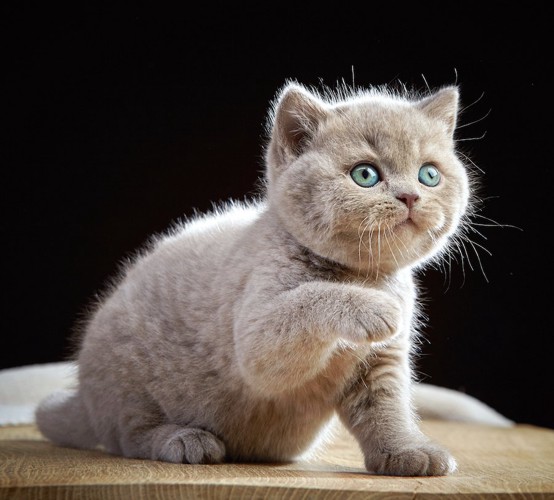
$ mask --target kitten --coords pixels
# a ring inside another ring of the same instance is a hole
[[[446,87],[426,96],[396,93],[383,88],[322,94],[291,81],[278,94],[269,113],[264,197],[249,203],[230,203],[209,214],[198,217],[160,237],[130,265],[88,319],[78,354],[78,389],[59,392],[44,400],[35,413],[41,433],[60,445],[85,448],[101,445],[112,454],[179,463],[215,463],[223,461],[289,461],[309,449],[330,419],[336,414],[358,441],[370,473],[405,476],[444,475],[456,470],[454,457],[420,433],[411,402],[412,377],[411,356],[420,324],[416,270],[440,258],[464,223],[471,200],[470,179],[455,150],[454,134],[459,96],[457,87]]]

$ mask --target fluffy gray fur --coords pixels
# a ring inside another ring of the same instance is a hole
[[[416,270],[440,258],[463,225],[471,195],[469,175],[455,151],[454,133],[458,108],[458,88],[449,86],[424,96],[378,89],[321,94],[291,81],[279,92],[270,111],[264,197],[252,203],[230,203],[209,214],[199,216],[163,236],[132,262],[89,317],[78,352],[78,388],[55,393],[41,404],[36,415],[39,428],[48,438],[61,445],[85,448],[101,446],[110,453],[178,463],[214,463],[224,461],[281,461],[294,459],[309,450],[332,417],[336,414],[359,442],[368,472],[407,476],[448,474],[457,466],[452,456],[421,433],[410,401],[413,382],[411,360],[420,320]],[[374,187],[360,187],[351,176],[353,167],[368,163],[377,169],[381,179]],[[433,188],[418,181],[419,168],[431,163],[442,178]]]

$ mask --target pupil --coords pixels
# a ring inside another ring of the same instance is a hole
[[[369,169],[365,169],[362,171],[362,175],[364,179],[368,179],[370,175],[370,174],[368,170]]]

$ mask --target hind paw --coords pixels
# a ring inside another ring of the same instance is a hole
[[[219,463],[223,461],[225,456],[225,447],[222,441],[209,432],[203,430],[198,428],[190,428],[174,426],[163,426],[154,436],[152,448],[152,459],[175,463],[202,464],[208,464]]]

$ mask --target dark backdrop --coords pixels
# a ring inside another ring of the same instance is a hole
[[[544,13],[529,7],[472,10],[460,2],[445,11],[444,2],[419,4],[413,11],[335,5],[330,13],[283,7],[277,3],[255,10],[225,9],[210,6],[187,12],[153,10],[145,7],[63,10],[20,8],[4,16],[6,37],[3,71],[6,88],[2,113],[8,124],[3,159],[3,237],[4,287],[1,368],[63,360],[69,353],[70,330],[92,297],[115,271],[118,264],[153,233],[163,231],[171,222],[229,198],[241,199],[253,192],[261,167],[264,124],[269,102],[288,78],[310,85],[352,82],[352,67],[357,85],[405,83],[416,88],[434,87],[458,82],[464,106],[458,136],[462,148],[482,170],[483,215],[499,223],[520,227],[482,227],[472,240],[489,250],[468,247],[463,266],[454,262],[448,277],[434,270],[423,275],[429,320],[418,368],[425,381],[468,392],[519,422],[553,427],[551,284],[552,169],[549,71],[553,68]]]

